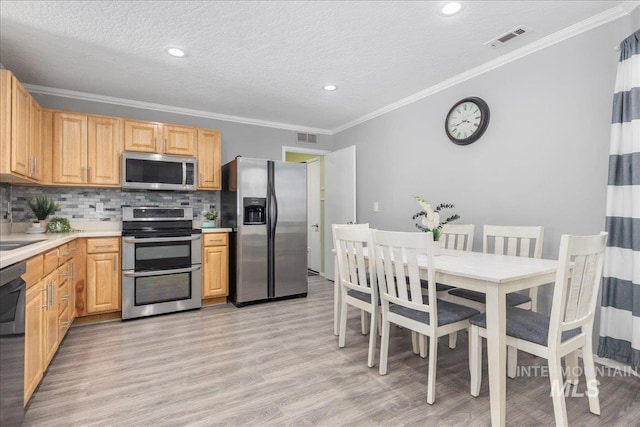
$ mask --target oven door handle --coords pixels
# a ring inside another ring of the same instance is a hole
[[[154,243],[165,242],[186,241],[190,241],[199,240],[201,237],[200,233],[192,236],[182,237],[170,237],[148,238],[122,237],[122,241],[125,243]]]
[[[128,277],[139,277],[158,276],[163,275],[184,273],[196,271],[196,270],[200,270],[201,266],[198,265],[193,267],[187,268],[167,270],[160,270],[135,273],[137,272],[126,272],[128,271],[123,272],[123,276]]]

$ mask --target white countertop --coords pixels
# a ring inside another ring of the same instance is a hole
[[[0,269],[6,267],[57,247],[78,238],[107,237],[121,237],[121,230],[100,230],[98,231],[88,231],[60,234],[53,234],[49,233],[43,234],[13,233],[3,233],[0,237],[0,241],[40,241],[35,243],[16,249],[7,251],[0,251]],[[202,233],[226,233],[234,231],[229,228],[212,228],[210,229],[202,229]]]
[[[16,233],[2,234],[0,241],[39,241],[38,243],[34,243],[20,248],[8,251],[0,251],[0,269],[18,262],[25,260],[31,257],[71,241],[77,238],[100,237],[117,237],[121,236],[121,231],[111,231],[94,231],[54,234],[48,233],[38,234]]]

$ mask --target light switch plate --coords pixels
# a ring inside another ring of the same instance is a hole
[[[379,204],[378,202],[374,202],[373,205],[373,210],[374,212],[378,212],[379,210]]]
[[[96,204],[96,213],[103,213],[104,211],[104,204],[100,202],[99,202],[97,203]]]

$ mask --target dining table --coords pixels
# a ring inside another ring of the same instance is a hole
[[[540,286],[554,282],[558,264],[557,260],[553,260],[444,249],[442,249],[440,255],[434,257],[435,281],[439,283],[479,292],[486,294],[487,342],[491,421],[492,426],[504,426],[506,417],[506,298],[508,293]],[[338,334],[336,326],[339,322],[339,307],[341,296],[339,285],[339,273],[336,266],[335,274],[334,323],[334,333]],[[421,278],[427,279],[427,255],[417,255]]]

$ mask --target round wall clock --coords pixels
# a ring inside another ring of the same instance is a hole
[[[488,104],[480,98],[476,97],[467,97],[455,103],[448,113],[445,122],[445,130],[447,135],[452,142],[459,145],[467,145],[472,143],[479,139],[487,129],[489,123],[490,115]]]

